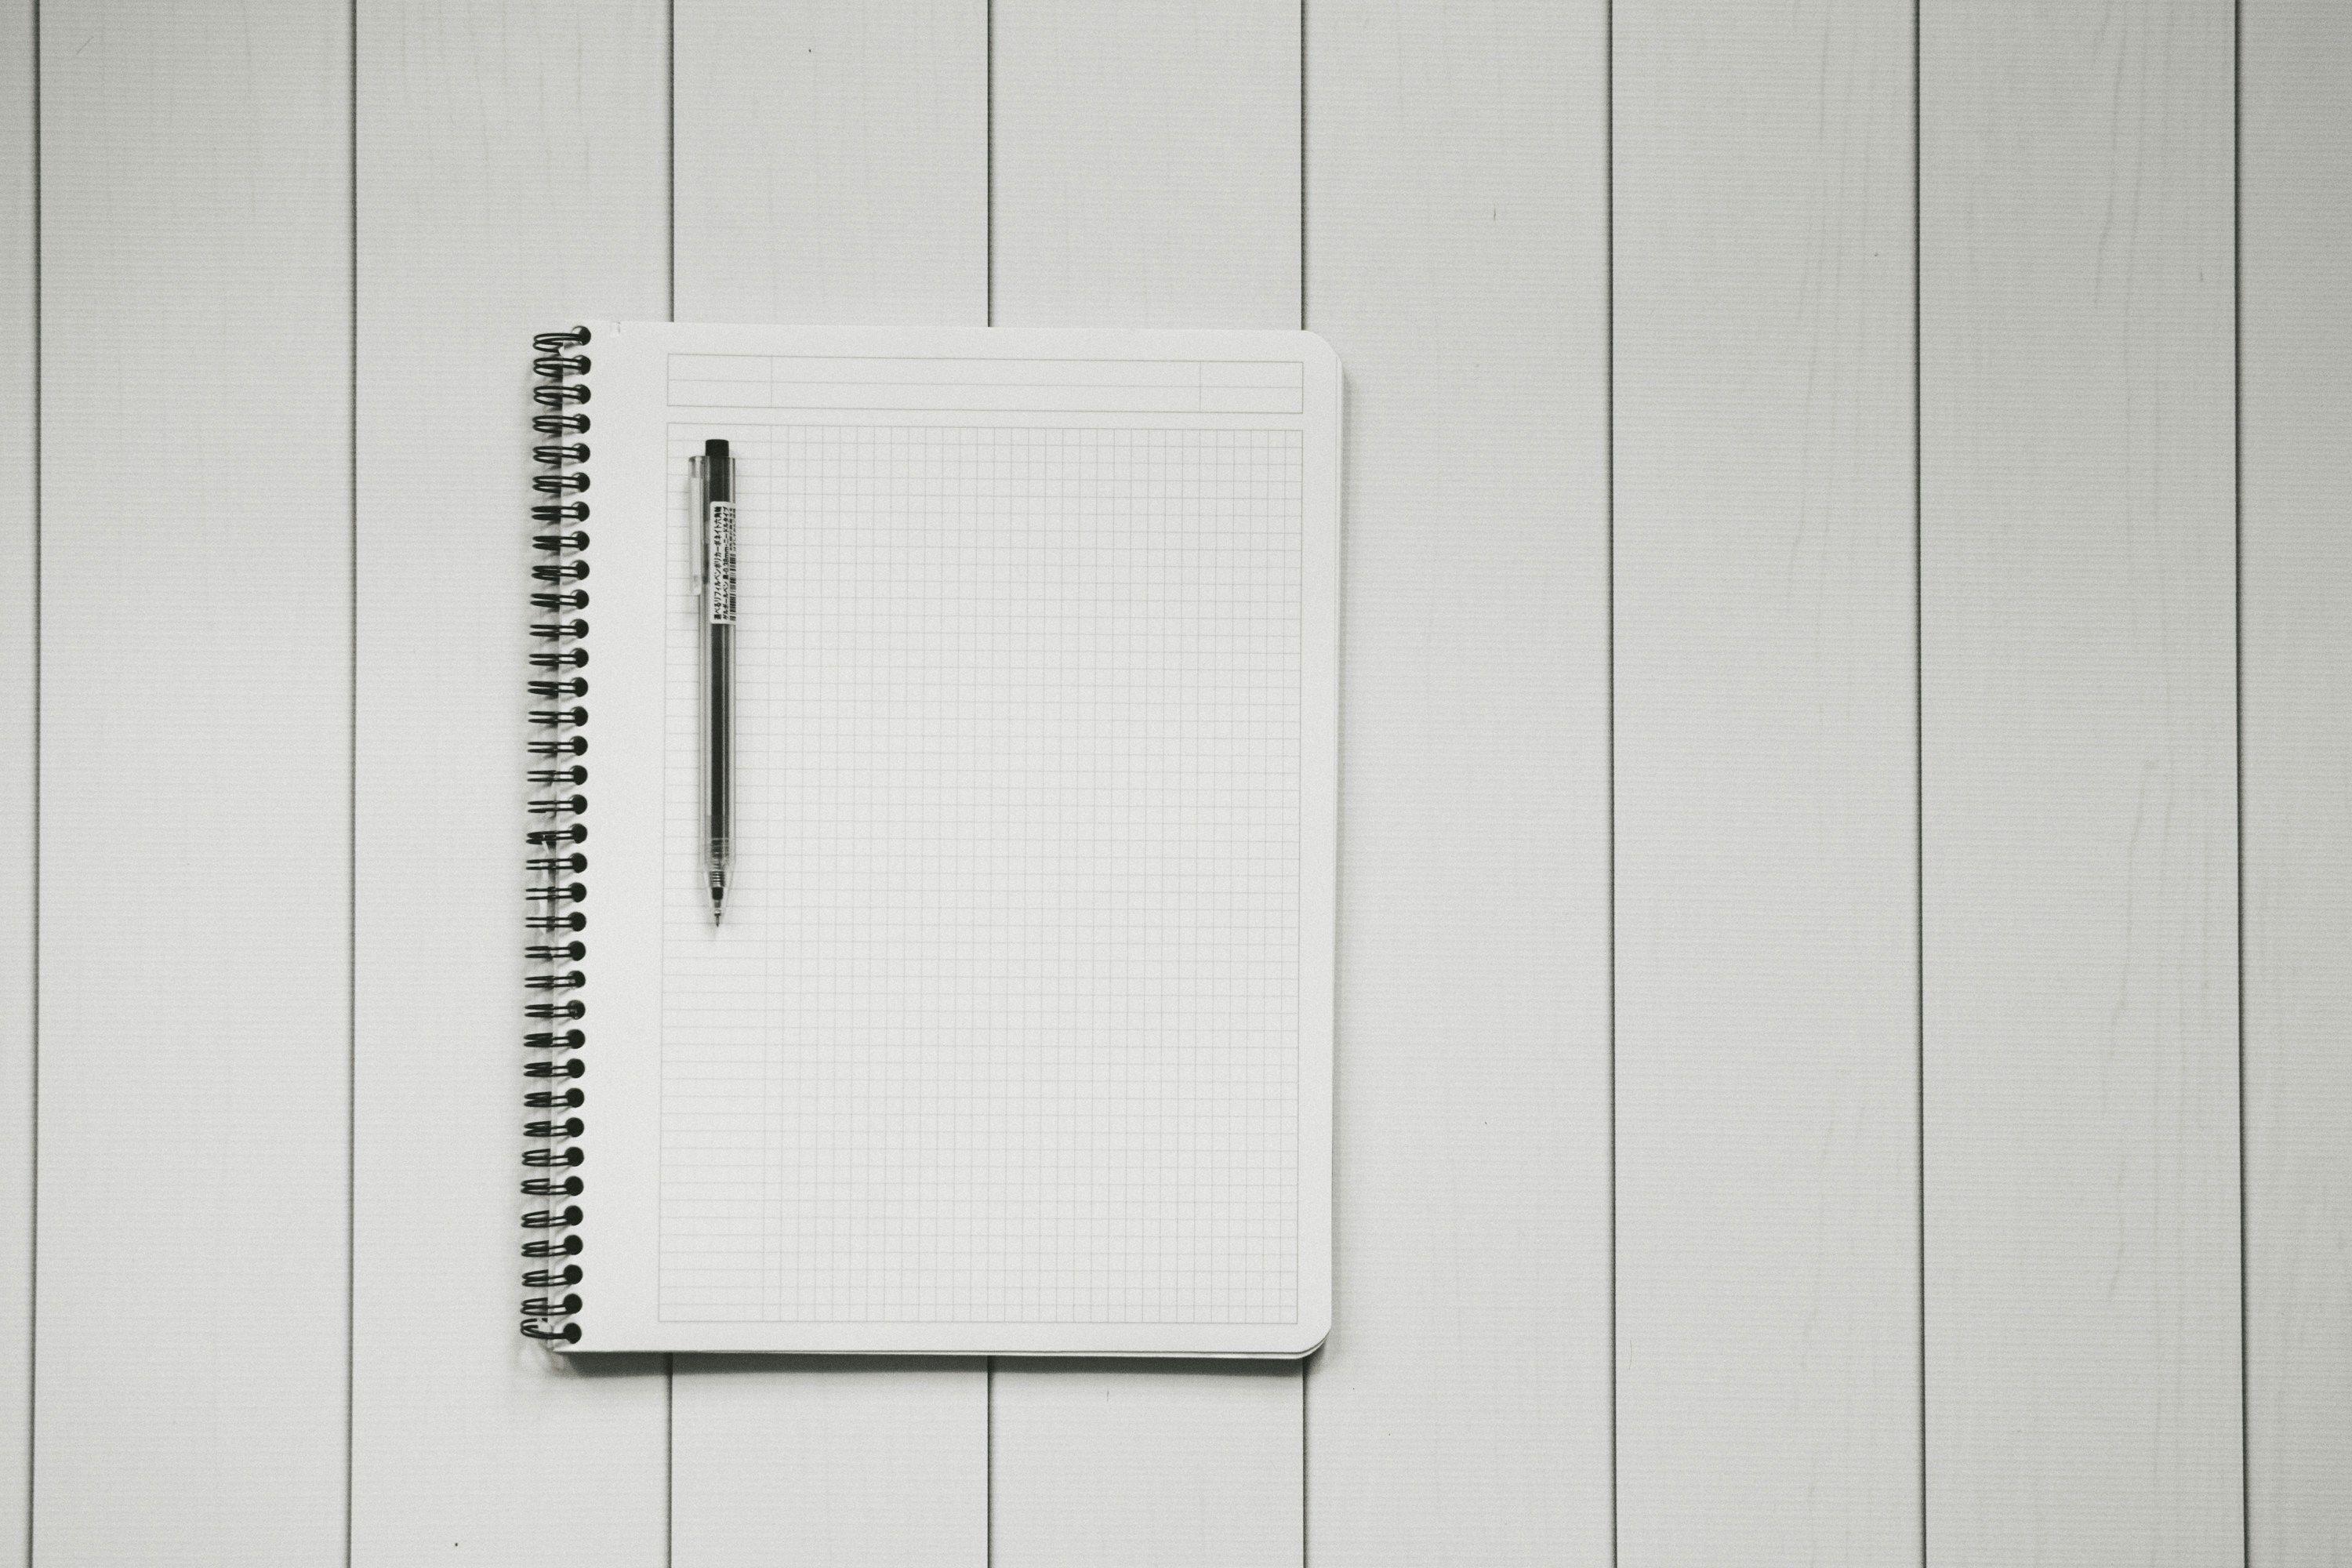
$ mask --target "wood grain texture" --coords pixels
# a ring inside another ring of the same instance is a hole
[[[37,333],[35,24],[30,0],[0,2],[0,1564],[22,1565],[28,1552],[33,1349],[34,1040],[37,654]]]
[[[2265,1568],[2312,1568],[2352,1563],[2352,9],[2323,0],[2260,0],[2243,7],[2242,44],[2242,616],[2248,1466],[2251,1560]]]
[[[702,319],[978,321],[989,307],[987,3],[0,0],[0,1563],[334,1563],[343,1560],[347,1244],[351,1561],[980,1563],[990,1510],[985,1381],[966,1366],[551,1362],[515,1338],[524,348],[530,331],[590,314]],[[1942,1565],[2352,1562],[2352,21],[2327,0],[2243,0],[2242,788],[2233,772],[2228,0],[1923,0],[1923,651],[1927,1560]],[[1303,1385],[1280,1372],[1005,1365],[997,1375],[995,1493],[1004,1562],[1603,1563],[1612,1560],[1606,374],[1608,9],[1601,0],[1306,6],[1307,183],[1299,177],[1299,8],[994,0],[999,321],[1311,325],[1350,373],[1338,1327]],[[1788,11],[1617,0],[1622,1562],[1912,1561],[1885,1302],[1899,1292],[1899,1061],[1884,1054],[1887,974],[1902,964],[1886,716],[1901,692],[1888,269],[1907,239],[1889,21],[1860,0]],[[2242,809],[2247,1319],[2239,1286],[2236,902]],[[42,1268],[29,1272],[37,955]],[[46,209],[36,258],[32,89],[37,58]]]
[[[1108,6],[1086,0],[998,0],[993,8],[993,321],[1001,326],[1297,327],[1299,323],[1299,9],[1294,0],[1225,0],[1179,7]],[[992,1387],[992,1562],[998,1568],[1097,1563],[1243,1565],[1298,1563],[1303,1532],[1302,1381],[1299,1369],[1067,1365],[1000,1361]]]
[[[992,1477],[993,1564],[1086,1568],[1114,1563],[1141,1568],[1264,1568],[1301,1563],[1304,1534],[1300,1373],[1295,1364],[1234,1363],[1150,1367],[1076,1362],[1004,1361],[995,1377]]]
[[[346,1340],[350,511],[349,35],[342,9],[262,0],[239,11],[53,0],[41,8],[43,454],[40,854],[54,873],[40,886],[39,1247],[35,1561],[39,1563],[325,1562],[343,1550]]]
[[[677,313],[679,320],[798,322],[984,324],[987,306],[987,35],[984,0],[937,0],[890,7],[683,0],[675,9]],[[987,1562],[988,1392],[983,1363],[693,1356],[680,1361],[673,1384],[672,1562],[684,1568],[780,1561],[853,1564],[980,1564]]]
[[[1765,1562],[1886,1565],[1919,1560],[1919,1437],[1910,5],[1895,0],[1810,0],[1794,7],[1654,0],[1617,5],[1613,33],[1614,212],[1618,1562],[1627,1564]]]
[[[820,0],[681,0],[675,9],[677,310],[679,321],[861,324],[985,323],[988,228],[987,17],[985,0],[916,0],[887,5],[845,5]]]
[[[1337,1142],[1336,1323],[1307,1389],[1308,1557],[1318,1564],[1600,1563],[1610,1556],[1605,6],[1498,3],[1407,8],[1320,0],[1307,10],[1307,325],[1329,338],[1349,373]]]
[[[1300,323],[1300,12],[1297,0],[1207,0],[1171,7],[1107,5],[1097,0],[1000,0],[993,7],[992,188],[995,324],[1294,329]]]
[[[662,1562],[666,1537],[666,1383],[659,1360],[572,1362],[548,1355],[518,1337],[523,777],[530,333],[595,316],[659,317],[667,304],[667,196],[665,30],[658,8],[460,0],[367,0],[359,12],[357,872],[352,1563],[399,1568],[424,1562],[641,1565]]]
[[[901,1564],[986,1564],[989,1458],[985,1370],[979,1361],[752,1356],[682,1356],[676,1359],[672,1562],[679,1568],[727,1568],[748,1563],[823,1563],[836,1568],[895,1568]]]
[[[1932,0],[1922,16],[1922,488],[1926,1287],[1928,1561],[1938,1563],[2219,1564],[2242,1561],[2232,426],[2231,7],[2223,0],[2078,8]]]

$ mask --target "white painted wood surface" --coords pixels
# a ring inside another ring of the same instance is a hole
[[[21,1566],[26,1562],[31,1497],[33,1298],[35,891],[37,540],[36,478],[37,341],[35,24],[31,0],[8,0],[0,10],[0,1563]]]
[[[992,14],[992,183],[994,324],[1296,329],[1300,324],[1300,9],[1294,0],[1203,0],[1180,6],[1134,6],[1093,0],[995,0]]]
[[[1307,326],[1328,337],[1348,372],[1334,1330],[1307,1382],[1307,1552],[1317,1564],[1604,1562],[1611,1546],[1606,468],[1606,16],[1593,4],[1311,5],[1307,11]]]
[[[803,0],[782,5],[686,0],[674,8],[676,318],[687,321],[985,324],[987,305],[987,11],[982,0],[939,0],[883,9]],[[794,1558],[834,1565],[982,1564],[988,1560],[989,1388],[984,1363],[681,1356],[672,1379],[670,1561],[680,1568],[709,1568]]]
[[[995,324],[1296,328],[1299,323],[1299,10],[1281,0],[1223,0],[1171,8],[1107,5],[1086,0],[998,0],[992,7],[992,319]],[[1304,1550],[1302,1376],[1297,1366],[1250,1370],[1049,1364],[1000,1360],[992,1386],[990,1560],[1000,1568],[1084,1568],[1101,1563],[1238,1568],[1299,1563]]]
[[[1304,1548],[1300,1373],[1297,1366],[1210,1363],[1174,1369],[1003,1360],[994,1379],[991,1492],[992,1564],[1078,1568],[1111,1563],[1157,1568],[1219,1564],[1252,1568],[1300,1563]]]
[[[981,1363],[854,1358],[829,1362],[778,1357],[681,1356],[675,1358],[670,1562],[682,1567],[804,1562],[833,1565],[983,1564],[988,1562],[989,1436],[986,1374]]]
[[[2241,1497],[2231,195],[2231,6],[2202,0],[2094,9],[1933,1],[1921,17],[1921,236],[1924,1108],[1927,1560],[1932,1563],[2210,1565],[2241,1560]]]
[[[660,317],[667,309],[668,236],[666,32],[658,11],[561,0],[369,0],[358,16],[358,448],[356,911],[352,1562],[394,1568],[426,1562],[614,1565],[661,1563],[668,1542],[666,1385],[658,1359],[585,1370],[519,1340],[522,816],[530,333],[593,315]]]
[[[2352,1563],[2352,9],[2326,0],[2269,0],[2246,5],[2242,37],[2242,654],[2249,1558],[2263,1568]]]
[[[262,0],[239,14],[202,6],[155,10],[56,0],[41,8],[41,689],[39,1182],[34,1553],[42,1563],[322,1561],[343,1548],[345,1458],[351,639],[349,37],[342,10]]]
[[[1631,1564],[1760,1562],[1888,1565],[1919,1561],[1919,1398],[1911,144],[1912,9],[1895,0],[1812,0],[1793,8],[1685,2],[1621,9],[1614,35],[1617,1215],[1619,1562]]]
[[[49,0],[1,4],[0,532],[0,1563],[2333,1563],[2352,1553],[2352,781],[2347,268],[2352,24],[2321,0],[1697,6],[1687,0],[834,5],[392,0],[229,9]],[[527,334],[579,316],[972,321],[1000,320],[1307,325],[1331,338],[1350,375],[1337,1329],[1307,1370],[1035,1368],[954,1366],[551,1363],[513,1339],[517,887]],[[1909,567],[1910,27],[1920,47],[1919,568]],[[1923,818],[1906,817],[1909,621],[1917,594]],[[2245,1222],[2240,1228],[2239,812],[2243,811]],[[38,957],[38,1237],[29,1213],[34,959]],[[2243,248],[2244,396],[2235,398],[2234,247]]]
[[[988,253],[988,16],[986,0],[912,0],[889,5],[844,5],[822,0],[680,0],[673,11],[677,320],[709,321],[985,325]]]

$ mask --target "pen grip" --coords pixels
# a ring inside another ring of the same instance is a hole
[[[707,687],[707,752],[705,772],[705,818],[709,849],[714,860],[723,861],[731,841],[732,812],[734,663],[734,626],[716,623],[706,627],[708,669]]]

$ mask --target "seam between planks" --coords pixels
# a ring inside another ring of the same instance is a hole
[[[359,637],[359,163],[358,159],[359,35],[358,0],[347,6],[347,229],[350,250],[347,353],[350,366],[347,455],[350,496],[347,630],[348,656],[346,863],[346,1158],[344,1517],[343,1542],[346,1568],[354,1557],[355,1476],[357,1008],[356,910],[358,898],[357,800]]]
[[[665,16],[666,80],[667,100],[665,106],[666,220],[667,230],[665,250],[667,312],[673,322],[677,320],[677,65],[675,0],[669,0]],[[663,1492],[663,1542],[665,1568],[674,1563],[676,1510],[675,1418],[676,1407],[675,1354],[663,1356],[665,1483]]]
[[[2251,1398],[2248,1309],[2250,1299],[2248,1224],[2249,1217],[2246,1083],[2245,799],[2243,505],[2243,454],[2242,208],[2243,0],[2236,0],[2231,16],[2231,402],[2233,719],[2236,1019],[2239,1246],[2239,1338],[2241,1472],[2241,1566],[2252,1563]]]
[[[1307,128],[1307,0],[1298,0],[1297,18],[1298,145],[1297,168],[1298,282],[1297,325],[1302,331],[1308,329],[1307,250],[1308,154]],[[1309,1437],[1309,1395],[1316,1352],[1299,1361],[1298,1466],[1299,1489],[1298,1541],[1300,1568],[1308,1568],[1312,1559],[1311,1512],[1311,1445]],[[1332,1220],[1333,1278],[1336,1281],[1339,1242],[1336,1194],[1338,1149],[1337,1086],[1340,1066],[1338,1042],[1342,1031],[1339,1010],[1338,924],[1345,918],[1338,883],[1341,860],[1338,849],[1346,826],[1335,815],[1334,858],[1333,1064],[1332,1068],[1334,1200]],[[1345,472],[1341,476],[1340,602],[1341,644],[1344,647],[1345,595]],[[1338,678],[1342,700],[1334,743],[1339,747],[1339,774],[1344,780],[1344,698],[1346,677],[1343,660]],[[1346,436],[1341,434],[1343,464]]]
[[[1616,468],[1615,384],[1616,362],[1615,310],[1616,292],[1614,48],[1615,0],[1605,6],[1603,48],[1604,113],[1603,118],[1604,342],[1603,454],[1606,680],[1604,700],[1607,846],[1605,858],[1607,950],[1606,971],[1608,1131],[1607,1225],[1609,1460],[1609,1553],[1612,1565],[1619,1562],[1619,1356],[1617,1009],[1617,686],[1615,564]]]
[[[37,1486],[37,1360],[38,1314],[41,953],[41,817],[43,767],[43,412],[45,407],[43,270],[42,24],[40,0],[31,0],[33,273],[33,439],[32,462],[33,521],[33,860],[31,884],[30,1113],[31,1174],[28,1185],[28,1249],[26,1426],[26,1455],[25,1548],[27,1565],[34,1560]]]
[[[1924,373],[1922,361],[1923,198],[1921,13],[1926,0],[1914,0],[1912,24],[1912,338],[1914,560],[1914,617],[1915,999],[1915,1242],[1918,1408],[1918,1563],[1926,1568],[1929,1544],[1928,1522],[1926,1140],[1925,864],[1924,728]]]
[[[983,0],[983,325],[993,327],[995,238],[994,230],[995,198],[994,141],[995,132],[994,0]],[[991,1355],[983,1361],[983,1503],[982,1561],[986,1568],[994,1568],[994,1410],[996,1358]]]

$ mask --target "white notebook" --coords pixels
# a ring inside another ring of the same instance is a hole
[[[1297,1357],[1324,1339],[1329,1320],[1340,376],[1329,348],[1310,333],[772,328],[594,323],[541,339],[536,367],[532,919],[525,1327],[563,1349]],[[711,922],[702,853],[699,527],[688,506],[688,459],[726,439],[736,488],[735,852],[723,925]]]

